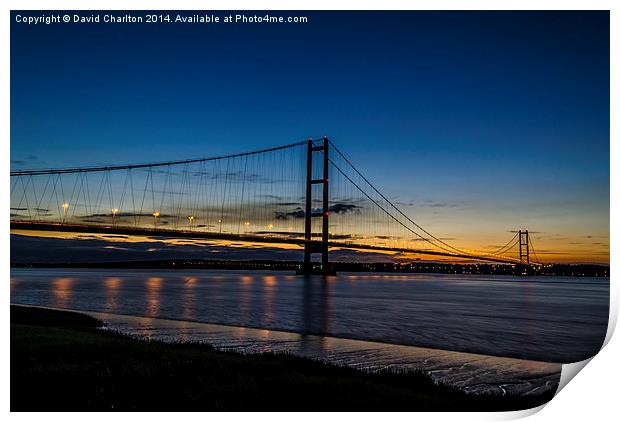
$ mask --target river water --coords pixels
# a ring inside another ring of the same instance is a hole
[[[466,275],[343,273],[325,280],[318,277],[305,277],[283,272],[85,269],[11,269],[11,303],[126,315],[138,317],[188,321],[256,328],[357,340],[557,363],[574,362],[590,357],[600,349],[606,333],[609,302],[609,278],[522,277]]]

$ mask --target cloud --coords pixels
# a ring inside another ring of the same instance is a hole
[[[112,249],[125,251],[129,249],[128,248],[124,248],[116,246],[111,245],[107,245],[102,247],[105,249]]]
[[[36,162],[40,159],[36,156],[34,155],[30,155],[23,159],[14,159],[10,160],[10,164],[20,166],[24,165],[31,164],[34,162]]]
[[[358,205],[342,203],[337,203],[329,207],[329,211],[330,213],[339,214],[346,214],[346,213],[359,211],[362,207],[358,206]]]
[[[225,259],[242,260],[253,259],[296,260],[301,259],[301,249],[284,249],[268,246],[255,248],[243,247],[236,247],[232,245],[198,244],[187,243],[179,244],[171,244],[164,241],[152,242],[125,242],[117,240],[108,240],[91,236],[85,236],[78,239],[64,239],[24,236],[12,234],[10,238],[11,244],[11,263],[74,263],[97,262],[117,262],[126,261],[178,259]]]
[[[267,199],[271,199],[277,201],[281,201],[285,198],[284,197],[276,195],[269,194],[265,194],[261,196]]]
[[[157,194],[175,196],[186,196],[191,194],[187,192],[178,191],[160,190],[154,189],[156,190],[152,190],[152,193]]]
[[[427,201],[427,202],[424,206],[434,208],[454,208],[458,206],[457,204],[453,203],[443,202],[439,202]]]
[[[274,218],[277,220],[301,219],[305,218],[305,211],[300,207],[296,207],[293,211],[287,212],[275,211],[274,214]]]
[[[429,243],[429,241],[433,241],[434,240],[430,237],[428,236],[423,238],[421,237],[417,237],[410,239],[408,239],[412,242],[418,242]],[[439,237],[438,239],[444,242],[447,242],[456,240],[456,238],[452,237]],[[389,236],[388,239],[390,239]]]
[[[358,205],[347,203],[343,203],[339,202],[334,204],[329,207],[329,212],[333,214],[344,214],[356,212],[360,212],[363,207]],[[294,209],[288,212],[276,211],[274,213],[274,218],[278,220],[301,219],[305,218],[305,211],[299,206]],[[321,209],[313,209],[313,212],[321,212]]]
[[[276,235],[289,238],[300,238],[304,236],[304,232],[294,232],[286,231],[288,232],[272,231],[258,231],[254,234],[261,235]]]
[[[262,245],[258,244],[249,247],[247,243],[233,243],[224,245],[213,242],[192,243],[192,239],[179,243],[176,239],[174,243],[169,243],[164,240],[151,238],[151,240],[142,242],[126,241],[122,239],[109,239],[88,235],[84,235],[77,239],[63,239],[28,236],[10,234],[10,257],[12,263],[80,263],[119,262],[148,260],[187,259],[273,260],[286,260],[299,261],[303,259],[303,248],[300,246],[293,249],[267,244]],[[394,256],[377,252],[361,251],[347,248],[334,248],[330,253],[330,259],[334,261],[357,262],[392,262]]]
[[[232,183],[236,182],[259,183],[271,183],[276,182],[276,180],[257,173],[252,173],[248,174],[241,170],[237,171],[205,171],[199,170],[188,172],[192,176],[205,177],[212,180],[221,179],[228,179],[228,181]],[[162,173],[174,175],[180,175],[180,173],[176,173],[164,171],[159,171]]]
[[[280,231],[258,231],[253,234],[262,235],[277,235],[281,237],[290,238],[303,238],[305,234],[304,232],[294,232],[288,231],[284,232]],[[330,234],[329,238],[333,240],[355,239],[359,237],[348,234]],[[313,233],[313,236],[319,236],[321,233]]]
[[[123,212],[119,212],[115,214],[115,218],[130,217],[153,217],[153,213],[143,213]],[[95,214],[86,215],[77,217],[86,221],[86,219],[100,218],[111,218],[113,213],[97,213]],[[158,218],[173,218],[176,217],[170,214],[165,214],[161,213]]]

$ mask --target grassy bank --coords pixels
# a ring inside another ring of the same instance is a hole
[[[372,374],[284,355],[246,355],[217,351],[205,345],[187,344],[170,344],[144,341],[97,329],[101,322],[82,314],[25,307],[11,306],[11,411],[38,410],[245,410],[348,410],[352,411],[375,410],[445,410],[513,410],[537,406],[549,400],[551,395],[535,397],[509,397],[468,395],[448,387],[434,385],[424,374]]]

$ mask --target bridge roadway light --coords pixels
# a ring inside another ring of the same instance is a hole
[[[67,214],[69,206],[70,205],[66,202],[65,201],[62,205],[63,211],[63,223],[65,223],[66,222]]]
[[[118,212],[119,211],[118,208],[113,208],[111,209],[112,215],[112,225],[115,226],[115,219],[116,215]]]
[[[188,216],[188,217],[190,229],[191,230],[194,218],[194,217],[195,216],[192,215]]]
[[[154,228],[158,227],[157,226],[157,219],[160,215],[160,212],[156,211],[152,214],[154,218]]]

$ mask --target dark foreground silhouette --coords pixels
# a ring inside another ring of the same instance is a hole
[[[368,410],[397,411],[517,410],[538,406],[550,400],[553,394],[527,397],[466,394],[453,388],[436,385],[423,373],[369,373],[285,355],[248,355],[217,351],[204,344],[171,344],[137,339],[98,329],[102,322],[82,314],[27,307],[11,306],[11,411],[59,410],[156,410],[316,411],[359,411]]]

